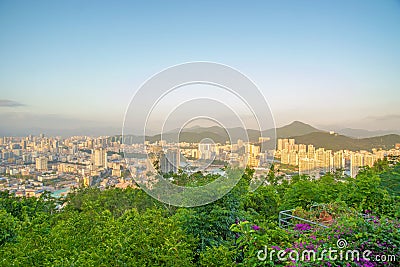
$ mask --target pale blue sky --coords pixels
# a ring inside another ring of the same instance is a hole
[[[0,0],[0,119],[5,128],[28,128],[101,126],[118,128],[122,123],[124,112],[133,93],[148,77],[169,66],[190,61],[213,61],[229,65],[244,72],[258,85],[269,101],[278,126],[297,119],[317,126],[380,129],[400,129],[400,1],[253,1],[100,1],[6,1]]]

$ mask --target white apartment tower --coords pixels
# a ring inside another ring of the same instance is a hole
[[[45,157],[39,157],[38,159],[37,157],[35,161],[36,165],[36,169],[39,171],[47,171],[48,169],[48,159]]]
[[[95,166],[99,168],[104,167],[102,168],[107,168],[107,153],[103,148],[99,148],[94,150],[92,156],[92,162]]]

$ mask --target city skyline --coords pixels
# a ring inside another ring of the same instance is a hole
[[[249,5],[226,2],[205,4],[179,2],[157,3],[157,10],[153,9],[151,3],[145,4],[122,2],[112,5],[106,2],[61,2],[41,1],[37,3],[2,1],[0,5],[0,86],[2,94],[0,98],[0,118],[3,135],[24,135],[33,131],[44,132],[52,131],[73,132],[77,129],[85,129],[89,135],[120,133],[125,110],[133,94],[145,80],[167,67],[185,62],[200,61],[220,62],[238,69],[253,80],[268,100],[278,127],[299,120],[323,129],[360,128],[370,130],[400,130],[400,114],[398,106],[400,79],[400,31],[400,4],[396,1],[377,2],[373,1],[340,1],[333,3],[290,1],[284,3],[260,2]]]
[[[226,172],[225,167],[229,168],[235,166],[240,169],[246,167],[255,168],[257,177],[262,177],[268,171],[271,164],[276,166],[277,175],[283,175],[287,178],[298,174],[318,178],[328,173],[340,173],[354,178],[366,166],[373,167],[375,163],[384,160],[396,160],[400,155],[400,143],[381,146],[377,144],[371,148],[362,148],[354,149],[350,145],[335,149],[308,142],[297,142],[298,138],[279,138],[273,147],[266,147],[261,144],[270,140],[261,138],[257,141],[246,141],[239,139],[233,142],[219,143],[189,142],[183,141],[177,143],[160,140],[135,143],[124,142],[118,137],[97,137],[77,136],[65,138],[47,136],[42,134],[38,136],[16,137],[6,137],[0,138],[0,190],[11,190],[17,196],[39,196],[46,190],[58,197],[66,194],[75,188],[94,186],[104,190],[111,186],[121,188],[153,185],[154,180],[148,177],[154,172],[168,175],[172,173],[177,174],[182,171],[189,174],[202,173],[216,174],[224,176]]]
[[[201,1],[63,0],[0,0],[0,266],[11,266],[286,266],[400,266],[400,49],[400,0],[345,0],[327,1],[313,0]]]

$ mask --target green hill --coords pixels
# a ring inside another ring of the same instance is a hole
[[[355,151],[360,150],[370,150],[374,148],[390,149],[394,147],[396,143],[400,143],[400,135],[393,134],[381,136],[366,138],[358,139],[345,136],[337,134],[332,134],[321,132],[317,132],[295,137],[296,143],[307,144],[311,144],[318,148],[319,147],[323,147],[327,149],[338,150],[347,149]]]
[[[320,130],[302,122],[296,121],[295,121],[290,124],[276,129],[276,134],[277,138],[287,138],[291,137],[304,135],[316,132],[324,132]],[[268,129],[270,130],[263,131],[263,136],[273,136],[273,129]]]

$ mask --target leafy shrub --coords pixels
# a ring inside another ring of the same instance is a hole
[[[4,210],[0,208],[0,246],[15,239],[17,234],[16,227],[17,223],[13,216],[8,213]]]

